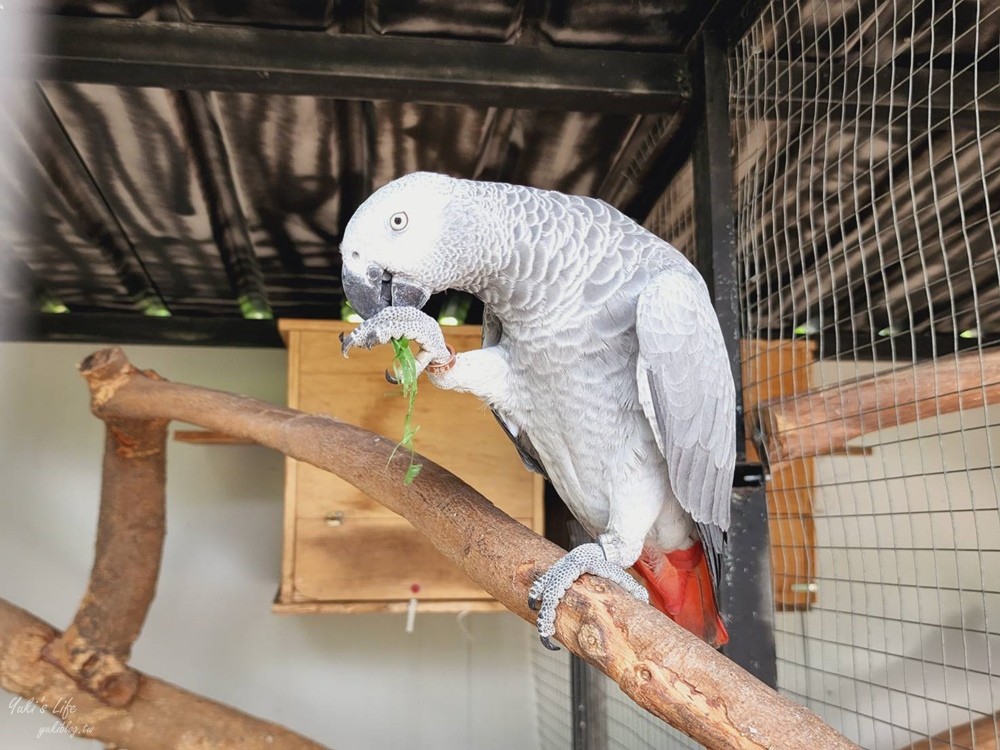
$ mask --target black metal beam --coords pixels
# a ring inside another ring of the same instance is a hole
[[[815,345],[817,359],[841,359],[847,357],[857,361],[876,361],[925,360],[1000,344],[1000,334],[986,332],[975,338],[964,338],[956,333],[904,332],[891,336],[882,336],[870,329],[845,327],[841,328],[827,327],[817,333],[804,335],[795,334],[791,328],[778,330],[757,330],[757,337],[771,341],[796,339],[812,341]]]
[[[695,207],[696,253],[699,269],[711,288],[736,387],[736,428],[737,474],[731,504],[732,519],[727,538],[719,600],[727,626],[731,629],[731,641],[723,650],[726,655],[772,686],[776,680],[775,642],[770,614],[773,610],[769,564],[770,551],[767,506],[761,467],[747,466],[742,385],[740,294],[734,215],[726,35],[718,31],[703,32],[696,75],[696,102],[693,108],[699,120],[692,155]]]
[[[686,46],[685,51],[690,54],[696,54],[702,34],[706,31],[721,32],[729,46],[740,40],[760,16],[772,0],[715,0],[707,12]]]
[[[49,314],[27,311],[22,308],[2,308],[0,312],[0,341],[68,342],[102,344],[142,344],[188,346],[275,348],[284,346],[274,320],[250,320],[241,318],[172,316],[168,317],[155,317],[136,314],[104,313],[81,313]]]
[[[762,485],[738,490],[732,506],[732,519],[725,551],[724,572],[719,591],[720,608],[731,639],[722,649],[724,654],[749,671],[766,684],[776,688],[777,681],[773,613],[773,587],[770,562],[769,524],[766,494]],[[755,466],[754,471],[761,472],[761,467]]]
[[[686,56],[669,54],[513,46],[492,43],[381,37],[245,27],[196,25],[112,19],[53,17],[46,22],[48,48],[35,53],[36,75],[47,80],[175,89],[275,93],[361,100],[383,100],[521,108],[562,111],[667,112],[691,95]],[[9,66],[14,70],[29,69],[33,66]]]
[[[646,118],[629,136],[629,141],[622,150],[623,158],[613,165],[602,182],[598,196],[618,207],[627,215],[640,222],[645,220],[657,201],[686,162],[692,148],[692,135],[697,121],[689,111],[680,110],[675,120],[666,117]],[[730,46],[745,34],[769,4],[770,0],[715,0],[709,7],[684,46],[684,53],[693,58],[698,52],[698,44],[704,30],[713,30],[723,33]]]
[[[696,81],[699,85],[698,106],[699,125],[694,138],[693,160],[697,265],[711,291],[725,342],[736,387],[737,415],[737,452],[740,459],[745,457],[742,396],[740,296],[734,218],[733,191],[733,171],[730,153],[729,83],[724,36],[716,32],[705,32]]]
[[[1000,126],[1000,89],[981,84],[996,72],[978,71],[968,67],[952,77],[949,70],[922,68],[914,70],[849,66],[831,60],[820,63],[792,63],[773,60],[750,100],[737,97],[732,103],[736,110],[747,106],[769,118],[814,124],[825,120],[842,121],[845,129],[861,131],[886,127],[921,130],[953,125],[965,131],[975,127],[985,132]],[[632,135],[622,154],[631,157],[614,165],[602,184],[600,197],[620,207],[628,215],[641,223],[683,166],[692,147],[692,135],[698,118],[689,111],[676,129],[664,129],[665,118],[651,119]],[[644,165],[631,156],[635,153],[648,157]]]

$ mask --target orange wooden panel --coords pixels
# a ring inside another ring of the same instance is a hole
[[[812,489],[815,482],[813,462],[811,457],[782,463],[771,468],[771,478],[767,486],[775,606],[780,609],[803,609],[815,602],[816,593],[810,589],[816,569],[815,528],[813,517]],[[758,404],[807,392],[810,387],[810,369],[814,361],[814,348],[809,342],[796,340],[766,341],[746,340],[742,342],[744,401],[747,418],[747,452],[749,460],[759,460],[756,447],[750,440],[753,434]]]

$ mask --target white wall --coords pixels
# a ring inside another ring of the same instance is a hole
[[[269,612],[279,578],[283,465],[280,455],[259,447],[193,446],[170,441],[168,451],[168,534],[158,593],[131,660],[137,668],[196,692],[285,725],[334,748],[476,749],[537,747],[529,649],[538,647],[529,626],[510,614],[469,614],[462,623],[452,615],[419,615],[414,635],[405,635],[401,615],[276,615]],[[89,412],[87,391],[74,365],[98,346],[0,343],[0,596],[62,628],[71,620],[89,575],[98,507],[103,427]],[[157,347],[125,347],[133,363],[173,379],[285,403],[285,356],[283,351]],[[0,747],[42,749],[98,746],[67,737],[35,736],[53,720],[46,714],[12,714],[7,703],[13,696],[0,692]]]
[[[873,449],[870,456],[837,456],[817,458],[813,495],[817,541],[817,603],[809,612],[779,613],[776,617],[779,687],[803,702],[864,747],[891,750],[1000,709],[1000,513],[998,507],[1000,452],[1000,408],[995,406],[923,419],[916,423],[866,436],[860,443]],[[813,383],[825,386],[873,371],[871,365],[823,362],[814,366]]]

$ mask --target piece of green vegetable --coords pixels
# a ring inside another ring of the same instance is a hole
[[[410,462],[403,480],[405,485],[411,484],[419,474],[422,466],[414,462],[413,458],[414,452],[413,439],[419,428],[412,425],[412,420],[417,389],[417,377],[415,357],[409,347],[409,340],[405,338],[392,339],[395,356],[393,362],[394,374],[402,389],[402,394],[407,400],[407,412],[404,420],[403,435],[390,456],[389,461],[394,457],[397,450],[401,447],[410,451]]]

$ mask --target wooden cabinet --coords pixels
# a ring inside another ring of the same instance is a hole
[[[415,590],[422,611],[490,610],[502,608],[438,552],[409,523],[336,476],[288,458],[286,466],[283,572],[275,611],[286,612],[404,611]],[[438,390],[425,377],[421,377],[413,421],[420,428],[414,442],[417,450],[465,480],[511,516],[541,533],[543,484],[539,476],[527,471],[489,410],[474,396]],[[367,352],[355,349],[348,360],[341,356],[339,334],[355,327],[349,323],[284,319],[279,326],[288,348],[288,406],[308,412],[329,414],[396,440],[401,437],[406,407],[399,388],[388,384],[383,376],[394,355],[390,346]],[[460,352],[480,347],[480,328],[473,325],[445,329],[446,340]]]

